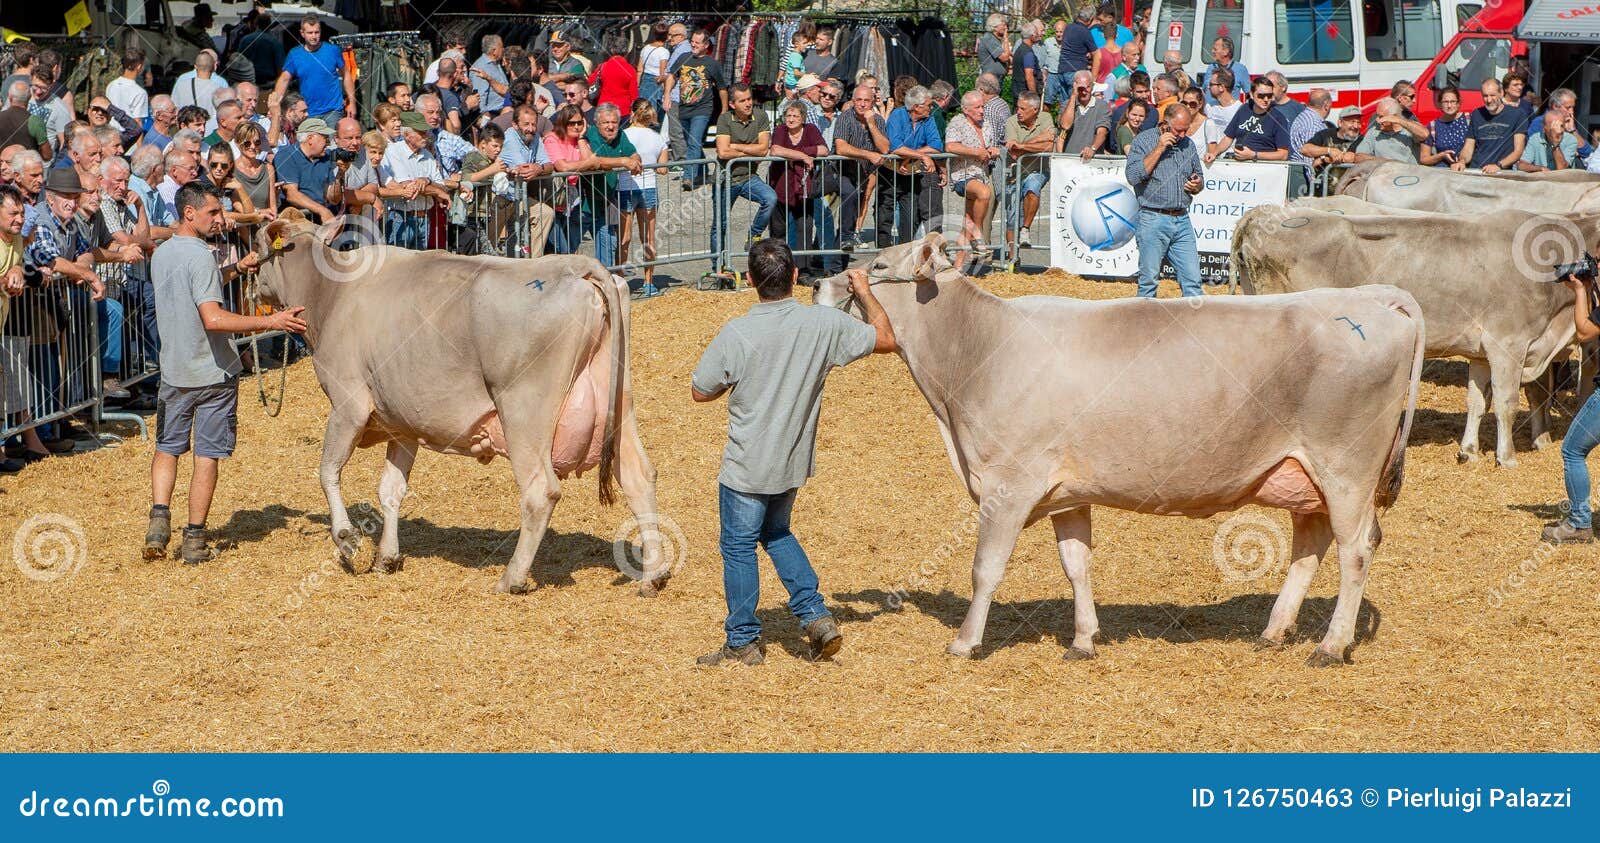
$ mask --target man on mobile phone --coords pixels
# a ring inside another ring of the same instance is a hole
[[[1199,264],[1195,234],[1189,216],[1189,207],[1193,197],[1203,190],[1204,174],[1198,149],[1188,135],[1193,114],[1182,102],[1169,105],[1161,115],[1157,126],[1137,135],[1128,149],[1125,176],[1137,195],[1140,208],[1136,219],[1135,234],[1139,254],[1138,297],[1155,298],[1157,291],[1157,277],[1163,257],[1169,258],[1176,271],[1181,294],[1186,297],[1201,295]]]

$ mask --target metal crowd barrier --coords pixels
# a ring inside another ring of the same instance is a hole
[[[0,339],[0,440],[27,430],[63,420],[97,406],[102,402],[101,353],[98,325],[98,307],[86,286],[55,279],[32,283],[20,296],[11,298],[9,314]]]

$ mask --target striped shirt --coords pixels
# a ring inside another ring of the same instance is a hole
[[[1308,165],[1312,163],[1301,151],[1301,147],[1328,126],[1322,115],[1309,107],[1302,110],[1290,125],[1290,161]]]
[[[444,177],[452,176],[459,171],[461,160],[474,151],[474,147],[460,136],[443,129],[435,130],[435,148]]]
[[[1140,133],[1132,142],[1128,151],[1125,175],[1128,182],[1134,189],[1142,209],[1167,210],[1187,210],[1193,197],[1184,190],[1184,184],[1193,175],[1205,176],[1201,159],[1191,138],[1183,137],[1161,154],[1153,171],[1146,172],[1144,159],[1158,144],[1161,133],[1158,127]]]

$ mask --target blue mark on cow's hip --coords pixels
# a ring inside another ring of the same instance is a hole
[[[533,286],[538,291],[542,291],[544,285],[541,280],[531,280],[533,281],[526,282],[524,286]]]
[[[1398,187],[1405,187],[1414,185],[1420,182],[1420,178],[1416,176],[1404,175],[1393,178],[1393,184]]]
[[[1360,335],[1362,340],[1365,341],[1365,336],[1361,325],[1355,322],[1348,317],[1342,316],[1341,317],[1337,317],[1335,321],[1343,321],[1349,324],[1352,330]]]

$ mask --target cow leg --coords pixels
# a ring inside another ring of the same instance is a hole
[[[343,468],[348,461],[366,424],[366,419],[355,420],[339,412],[337,406],[330,415],[325,430],[323,448],[319,469],[319,477],[330,511],[330,530],[341,565],[354,573],[351,562],[359,543],[359,534],[351,523],[343,500],[340,485]]]
[[[516,547],[496,590],[502,593],[522,593],[526,591],[529,572],[555,506],[561,496],[559,479],[553,466],[550,444],[555,422],[547,410],[541,412],[538,396],[531,396],[525,400],[507,400],[497,397],[495,403],[503,424],[509,458],[521,492],[519,504],[522,525]],[[534,431],[545,431],[545,437],[535,436]]]
[[[640,525],[642,552],[642,574],[638,592],[641,597],[655,597],[666,585],[671,575],[671,564],[663,555],[656,498],[656,472],[645,453],[638,432],[636,422],[629,414],[619,444],[617,466],[617,479],[636,521]]]
[[[981,642],[993,596],[1004,574],[1004,570],[1028,515],[1028,505],[1005,500],[992,512],[987,512],[980,501],[977,545],[972,576],[974,593],[971,605],[956,638],[946,650],[953,655],[969,657]]]
[[[1070,660],[1091,658],[1095,656],[1094,639],[1098,631],[1098,622],[1091,590],[1089,567],[1091,559],[1092,533],[1090,507],[1085,506],[1052,515],[1052,519],[1062,565],[1072,585],[1074,598],[1074,635],[1072,645],[1064,657]]]
[[[378,545],[374,569],[380,573],[390,573],[399,570],[402,564],[398,539],[398,518],[400,505],[408,490],[407,480],[419,448],[415,443],[393,440],[388,443],[386,454],[386,463],[379,485],[379,497],[383,520],[382,536]]]
[[[1288,631],[1294,627],[1300,608],[1323,555],[1327,552],[1332,536],[1330,520],[1326,513],[1317,512],[1304,514],[1292,513],[1293,533],[1293,547],[1291,561],[1285,580],[1270,615],[1268,624],[1260,639],[1261,646],[1275,647],[1283,644]]]
[[[1523,386],[1531,410],[1530,427],[1533,447],[1537,450],[1543,450],[1552,444],[1550,408],[1556,391],[1553,366],[1548,368],[1536,378]]]
[[[1333,519],[1333,532],[1339,546],[1340,568],[1340,589],[1326,635],[1308,659],[1308,664],[1317,668],[1343,664],[1347,653],[1354,643],[1355,626],[1371,561],[1382,537],[1374,507],[1368,500],[1358,511],[1360,516]]]
[[[1513,435],[1520,395],[1520,367],[1515,360],[1498,358],[1490,360],[1491,374],[1490,395],[1496,419],[1496,458],[1502,468],[1512,468],[1517,466],[1513,439]]]
[[[1485,394],[1490,382],[1490,367],[1486,361],[1472,360],[1469,363],[1467,389],[1467,415],[1463,434],[1458,453],[1458,462],[1476,461],[1479,457],[1479,431],[1486,404]]]

